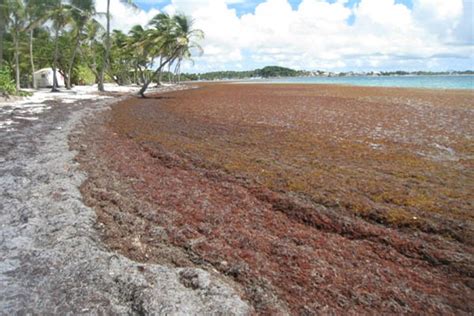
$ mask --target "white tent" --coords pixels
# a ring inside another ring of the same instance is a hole
[[[34,72],[34,79],[38,88],[52,87],[53,85],[53,69],[51,68],[44,68]],[[58,83],[58,86],[64,86],[64,77],[60,74],[58,70],[56,70],[56,74]]]

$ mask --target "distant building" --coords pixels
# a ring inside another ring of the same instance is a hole
[[[52,87],[53,85],[53,69],[51,68],[44,68],[34,72],[34,79],[38,88],[43,88]],[[60,73],[59,71],[56,71],[57,80],[58,82],[58,86],[64,86],[64,78]]]

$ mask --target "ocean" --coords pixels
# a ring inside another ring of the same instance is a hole
[[[243,82],[264,83],[306,84],[337,84],[361,86],[388,87],[420,88],[437,89],[465,89],[469,90],[474,89],[474,75],[454,75],[452,76],[386,76],[382,77],[364,76],[330,77],[301,77],[283,78],[261,79],[245,81]]]

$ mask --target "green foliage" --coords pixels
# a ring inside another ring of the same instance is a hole
[[[382,77],[383,76],[394,76],[415,75],[429,76],[444,75],[470,75],[474,74],[474,70],[456,71],[449,71],[451,72],[443,71],[434,72],[432,71],[416,71],[410,72],[398,70],[399,71],[381,72]]]
[[[302,73],[300,72],[292,69],[276,66],[268,66],[261,69],[257,69],[256,71],[257,75],[265,78],[274,77],[293,77],[298,76]]]
[[[0,67],[0,93],[4,93],[8,95],[14,95],[16,91],[15,90],[15,84],[13,79],[12,79],[10,70],[5,66],[4,67]]]
[[[94,73],[87,67],[83,65],[79,65],[77,68],[76,73],[77,79],[77,83],[81,85],[91,85],[95,83],[95,78],[96,80]]]
[[[97,17],[104,15],[110,19],[110,15],[101,12],[97,12],[93,0],[71,0],[67,1],[51,0],[9,0],[4,7],[6,18],[0,20],[0,28],[5,27],[1,42],[2,55],[4,62],[19,81],[14,83],[17,90],[21,87],[32,87],[33,71],[54,66],[65,78],[65,82],[68,88],[73,84],[90,84],[103,81],[114,82],[120,85],[135,83],[143,84],[144,92],[152,80],[180,80],[180,65],[183,60],[190,60],[192,55],[203,50],[196,41],[203,38],[203,32],[193,28],[193,20],[182,14],[171,15],[159,14],[152,19],[147,27],[137,26],[131,29],[128,34],[118,31],[111,32],[98,22]],[[165,64],[169,73],[165,77],[160,74],[165,71]],[[12,82],[9,78],[8,85]],[[123,1],[129,3],[133,1]]]
[[[32,94],[28,92],[24,91],[20,91],[16,92],[15,82],[12,78],[11,71],[7,66],[2,66],[4,67],[0,67],[0,94],[12,95],[25,96],[31,96]]]
[[[288,68],[276,66],[268,66],[261,69],[257,69],[248,71],[224,71],[212,72],[201,74],[184,74],[182,75],[185,80],[211,80],[234,79],[259,78],[285,77],[289,77],[308,76],[310,72],[304,71],[295,70]]]
[[[17,94],[18,96],[25,97],[32,96],[33,94],[33,93],[26,91],[20,90]]]

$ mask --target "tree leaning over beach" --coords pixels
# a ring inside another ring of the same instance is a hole
[[[179,26],[178,29],[179,35],[187,39],[187,45],[182,46],[178,53],[177,61],[175,71],[178,77],[178,82],[180,82],[181,69],[181,65],[183,60],[191,60],[192,51],[196,51],[200,56],[203,52],[202,48],[197,41],[204,39],[204,34],[202,30],[193,28],[194,21],[190,19],[183,15],[177,15],[173,17],[175,23]]]
[[[193,28],[193,20],[184,14],[179,14],[172,17],[164,13],[160,13],[151,20],[150,25],[153,27],[146,31],[147,35],[142,45],[152,45],[153,49],[151,50],[146,63],[153,68],[155,59],[159,59],[159,65],[143,83],[141,88],[138,93],[141,97],[145,97],[145,93],[152,81],[157,79],[159,73],[163,70],[166,65],[171,64],[176,61],[180,63],[183,58],[190,58],[192,50],[198,47],[200,48],[196,41],[204,38],[203,31]]]

